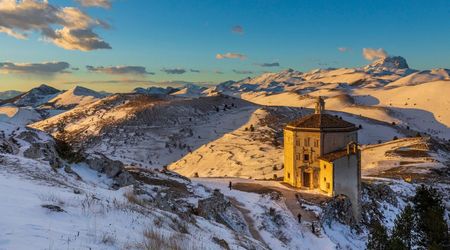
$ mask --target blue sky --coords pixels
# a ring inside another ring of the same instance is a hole
[[[48,0],[49,4],[60,8],[74,6],[92,17],[106,22],[112,27],[108,28],[93,26],[92,30],[113,48],[84,51],[66,49],[44,39],[38,30],[28,30],[29,36],[25,41],[0,32],[0,62],[25,63],[68,62],[71,68],[80,68],[69,73],[45,74],[26,74],[22,72],[3,72],[0,89],[26,89],[45,82],[61,88],[67,88],[77,83],[96,89],[127,91],[139,85],[145,86],[150,81],[163,81],[180,80],[215,83],[231,79],[235,80],[269,71],[279,71],[288,67],[303,71],[316,68],[361,66],[370,62],[362,56],[362,48],[382,48],[390,55],[400,55],[406,58],[410,66],[417,69],[450,68],[450,1],[384,1],[309,1],[267,0],[263,1],[239,0],[216,1],[201,0],[184,1],[166,0],[157,1],[141,0],[114,0],[111,8],[82,7],[74,0]],[[87,72],[86,65],[98,67],[131,66],[140,66],[155,74],[136,75],[130,74],[121,75],[102,72]],[[216,59],[217,53],[235,53],[245,55],[245,59]],[[168,74],[161,69],[185,69],[185,74]],[[278,63],[280,67],[262,67],[257,64]],[[242,27],[243,32],[238,33],[231,30],[236,26]],[[344,53],[337,48],[347,48]],[[190,68],[201,72],[190,72]],[[59,24],[51,24],[56,29]]]

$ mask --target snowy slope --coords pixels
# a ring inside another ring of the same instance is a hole
[[[47,102],[58,94],[60,93],[60,91],[50,86],[43,84],[38,87],[31,89],[31,90],[20,95],[10,99],[2,101],[1,104],[6,104],[10,103],[15,105],[18,106],[25,106],[38,107],[38,106]]]
[[[41,120],[42,118],[41,114],[36,111],[35,109],[28,107],[19,107],[12,105],[7,104],[9,105],[0,106],[0,122],[4,122],[19,125],[27,125],[27,124]]]
[[[250,245],[258,249],[266,249],[264,243],[252,238],[245,230],[247,226],[243,221],[241,213],[233,206],[229,206],[225,197],[216,198],[211,190],[172,173],[141,170],[135,168],[123,169],[131,178],[122,186],[116,187],[111,173],[102,169],[111,167],[111,163],[103,157],[101,161],[84,161],[73,163],[61,159],[52,138],[45,133],[10,124],[0,123],[0,138],[2,146],[0,153],[0,198],[3,202],[0,208],[0,249],[29,249],[31,243],[34,249],[145,249],[177,248],[190,249],[219,249],[225,244],[232,249],[248,249]],[[220,213],[222,221],[206,215],[215,213],[207,207],[201,207],[202,214],[196,215],[192,212],[200,203],[205,204],[212,198],[225,205]],[[53,165],[51,156],[61,160],[58,164]]]
[[[21,93],[22,95],[22,92],[14,90],[8,90],[10,91],[6,91],[0,92],[0,100],[5,100],[13,98],[20,95]]]
[[[446,163],[450,158],[449,150],[441,147],[437,142],[424,137],[417,137],[415,138],[408,138],[395,140],[380,144],[364,146],[362,148],[362,171],[363,175],[397,177],[416,177],[422,175],[430,175],[428,176],[438,175],[439,171],[446,168]]]
[[[222,177],[224,176],[231,177],[270,179],[283,176],[283,165],[282,130],[285,124],[294,119],[311,113],[311,110],[280,107],[264,107],[256,110],[242,126],[200,147],[191,153],[186,155],[167,167],[169,169],[188,177]],[[374,120],[364,118],[344,113],[332,113],[340,116],[344,119],[362,127],[358,132],[359,142],[362,144],[374,144],[391,140],[395,137],[404,137],[403,131],[399,130],[394,126]],[[249,130],[252,125],[254,131]]]
[[[186,97],[190,98],[202,96],[204,95],[203,92],[204,91],[208,88],[200,86],[199,86],[192,84],[188,84],[179,90],[173,93],[170,94],[172,95],[182,97]]]
[[[43,121],[33,124],[32,127],[46,131],[57,137],[88,149],[94,152],[100,152],[125,162],[160,168],[175,161],[199,147],[228,133],[245,124],[252,113],[257,107],[243,100],[220,96],[203,97],[194,99],[164,98],[158,98],[145,95],[129,94],[123,94],[108,97],[93,103],[79,107]]]
[[[161,87],[157,87],[151,86],[153,87],[143,88],[135,88],[133,91],[133,93],[141,94],[158,95],[167,95],[174,92],[178,91],[180,89],[171,87],[170,86],[165,88]]]
[[[47,102],[45,105],[57,109],[70,109],[79,105],[84,105],[96,101],[106,96],[96,91],[94,91],[80,86],[76,86],[56,96]]]
[[[390,83],[385,86],[388,87],[396,87],[412,85],[416,85],[424,83],[436,81],[441,80],[449,80],[450,78],[449,74],[450,70],[446,69],[434,69],[430,70],[425,70],[413,73],[397,80]]]
[[[319,237],[311,233],[309,221],[299,226],[292,198],[284,193],[278,200],[265,192],[232,190],[226,189],[229,181],[279,189],[315,196],[314,192],[290,189],[277,181],[265,181],[283,176],[282,129],[289,120],[311,113],[317,96],[325,96],[327,112],[361,126],[358,133],[362,151],[364,222],[376,214],[391,229],[396,215],[414,192],[414,187],[423,183],[431,183],[442,191],[448,201],[448,172],[449,152],[447,142],[436,138],[448,138],[449,128],[447,117],[449,102],[443,95],[449,86],[445,70],[419,71],[409,69],[405,60],[397,57],[380,60],[362,68],[322,69],[304,73],[292,70],[266,74],[253,78],[227,82],[206,90],[193,87],[182,89],[176,96],[140,94],[119,94],[81,104],[71,110],[31,125],[71,144],[88,155],[99,155],[123,162],[135,181],[115,190],[112,179],[102,173],[95,172],[87,162],[77,163],[61,162],[55,165],[66,165],[71,168],[51,170],[50,162],[42,152],[36,158],[36,148],[53,148],[52,138],[41,131],[37,137],[48,146],[33,145],[34,136],[28,135],[31,130],[8,123],[0,124],[6,134],[2,140],[8,152],[1,153],[0,188],[11,192],[0,192],[0,199],[12,201],[0,208],[0,233],[0,249],[26,248],[23,242],[34,241],[37,248],[70,248],[114,249],[135,248],[150,238],[154,242],[163,235],[164,241],[183,244],[183,248],[202,249],[247,249],[251,246],[257,249],[362,249],[367,239],[367,229],[363,223],[361,233],[336,221],[321,224]],[[226,205],[226,211],[219,216],[214,214],[202,215],[201,202],[211,198],[212,211]],[[318,217],[325,216],[325,204],[313,199],[305,206]],[[369,191],[387,185],[390,197],[377,197],[377,192]],[[12,118],[21,113],[19,109],[4,108],[4,117]],[[41,205],[57,205],[66,211],[61,213],[48,210]],[[432,134],[433,138],[413,137],[418,132]],[[171,170],[188,177],[198,177],[193,181],[166,170]],[[219,195],[211,189],[219,189],[226,197]]]
[[[408,68],[406,60],[400,57],[388,57],[376,61],[371,64],[361,68],[319,69],[304,73],[292,70],[288,70],[277,73],[266,73],[253,78],[248,78],[235,82],[226,82],[218,85],[214,90],[228,95],[235,96],[262,105],[269,105],[313,108],[315,104],[315,97],[320,96],[326,98],[326,108],[330,110],[349,113],[366,117],[384,122],[394,123],[404,128],[408,128],[440,138],[450,139],[450,122],[446,114],[450,111],[450,101],[446,98],[442,98],[442,93],[447,93],[449,86],[449,69],[439,69],[419,71]]]
[[[442,138],[450,139],[450,118],[448,115],[450,111],[450,98],[443,98],[442,94],[450,92],[450,81],[434,81],[412,86],[403,86],[391,89],[383,89],[372,91],[361,90],[357,93],[369,94],[380,102],[375,106],[384,106],[395,112],[397,117],[412,127],[422,132]]]

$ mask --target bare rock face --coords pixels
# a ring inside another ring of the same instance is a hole
[[[114,179],[116,184],[118,187],[122,187],[130,185],[136,182],[134,178],[129,172],[125,171],[121,171]]]
[[[325,208],[321,219],[323,223],[330,225],[332,221],[337,221],[343,224],[348,225],[353,228],[357,227],[357,222],[353,214],[352,205],[351,201],[347,196],[343,195],[338,195],[333,198],[330,202],[328,202]]]
[[[386,202],[394,206],[398,207],[398,202],[396,194],[387,184],[381,183],[362,183],[363,190],[362,191],[362,219],[364,224],[369,225],[372,219],[375,219],[379,221],[384,221],[384,216],[381,210],[382,202]]]
[[[242,233],[246,235],[250,235],[248,227],[246,223],[238,209],[231,204],[219,190],[214,190],[213,195],[209,198],[198,201],[198,206],[197,211],[199,215],[207,219],[212,220],[225,225],[231,229],[239,233]]]
[[[29,143],[29,147],[23,152],[23,155],[28,158],[33,159],[48,161],[52,168],[58,168],[62,167],[61,160],[55,148],[55,142],[52,140],[42,140],[36,132],[31,130],[26,130],[28,131],[24,131],[17,136],[17,138]]]
[[[389,185],[382,183],[376,183],[378,184],[364,185],[364,191],[368,193],[369,196],[376,200],[383,200],[395,206],[397,206],[398,201],[394,191],[389,187]]]
[[[20,151],[19,150],[17,146],[13,141],[9,140],[1,140],[0,145],[0,153],[11,154],[16,154]]]
[[[115,183],[114,187],[120,187],[129,185],[133,184],[135,180],[132,175],[127,172],[124,168],[124,164],[119,161],[112,160],[103,155],[91,155],[86,158],[86,162],[89,167],[94,170],[98,172],[103,173],[107,176],[114,179]]]
[[[374,69],[378,68],[379,69],[383,68],[388,69],[407,69],[410,67],[407,63],[406,59],[400,56],[391,56],[389,57],[382,58],[378,60],[377,60],[371,64],[366,67],[368,69]]]
[[[117,176],[123,169],[124,165],[119,161],[115,161],[108,158],[102,155],[95,155],[86,159],[86,163],[90,166],[89,167],[101,173],[105,173],[108,177],[113,178]]]

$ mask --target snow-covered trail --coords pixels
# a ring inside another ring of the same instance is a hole
[[[309,221],[305,221],[300,226],[297,219],[298,210],[294,210],[295,216],[287,204],[288,203],[293,206],[298,205],[295,200],[295,195],[296,191],[289,188],[276,181],[261,181],[248,179],[232,178],[195,178],[191,180],[213,189],[218,189],[228,197],[238,201],[240,206],[251,212],[248,214],[258,228],[263,241],[272,249],[281,249],[285,248],[292,249],[336,249],[336,245],[326,234],[319,237],[311,232],[311,225]],[[273,207],[277,212],[282,214],[287,221],[283,231],[292,241],[286,244],[272,237],[273,235],[264,230],[261,225],[265,222],[263,214],[268,207]],[[284,201],[286,197],[279,201],[275,201],[260,194],[255,192],[242,191],[234,188],[230,190],[228,186],[230,181],[235,185],[239,183],[263,185],[269,189],[275,190],[287,194],[289,202]],[[314,218],[313,215],[305,215],[305,219]]]

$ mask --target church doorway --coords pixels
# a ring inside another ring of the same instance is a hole
[[[311,188],[311,173],[305,172],[303,174],[303,187]]]

